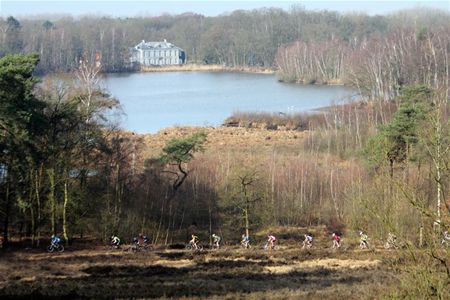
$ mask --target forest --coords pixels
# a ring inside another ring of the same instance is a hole
[[[299,5],[293,7],[288,11],[276,8],[263,8],[250,11],[240,10],[214,17],[207,17],[193,13],[186,13],[179,15],[171,15],[118,18],[103,16],[83,16],[75,18],[70,16],[36,17],[19,19],[12,16],[0,20],[0,56],[9,53],[39,53],[40,62],[36,69],[37,73],[68,72],[77,67],[81,55],[91,62],[100,54],[104,72],[124,71],[128,68],[129,47],[133,47],[142,40],[168,40],[186,51],[188,62],[204,64],[217,64],[231,66],[241,65],[277,67],[276,59],[280,46],[286,46],[297,42],[319,48],[336,48],[335,44],[339,42],[339,47],[333,51],[343,51],[345,47],[369,49],[370,43],[382,45],[383,39],[393,39],[393,35],[407,29],[422,30],[444,28],[448,28],[449,17],[447,12],[424,7],[413,10],[401,11],[384,16],[380,15],[371,16],[361,13],[350,13],[344,14],[332,11],[308,11]],[[328,64],[325,69],[337,69],[321,79],[328,80],[341,75],[333,60],[334,54],[321,53],[327,56],[322,63]],[[302,80],[312,80],[310,74],[297,75]],[[290,70],[285,77],[293,79]]]
[[[325,226],[329,232],[339,231],[354,239],[358,230],[370,232],[372,239],[382,241],[391,231],[412,247],[428,247],[431,259],[417,264],[416,274],[427,276],[428,284],[444,296],[450,283],[449,253],[436,251],[442,232],[450,229],[450,128],[449,124],[450,58],[450,15],[446,12],[427,9],[400,12],[385,16],[373,16],[322,11],[314,12],[294,7],[289,11],[266,9],[234,12],[216,17],[206,17],[192,13],[120,19],[90,16],[78,18],[66,17],[55,20],[8,18],[0,21],[0,152],[0,219],[5,242],[24,241],[31,247],[37,247],[52,234],[60,233],[68,245],[74,240],[88,237],[105,242],[115,233],[127,240],[138,233],[147,233],[154,244],[168,245],[185,242],[194,231],[205,241],[209,241],[212,233],[217,232],[229,243],[236,243],[247,228],[254,235],[295,227]],[[355,89],[360,96],[357,100],[325,108],[322,115],[293,115],[284,117],[250,112],[232,117],[241,126],[237,128],[168,128],[154,135],[139,135],[120,129],[121,104],[102,88],[102,72],[124,71],[127,67],[127,49],[142,39],[165,39],[185,49],[190,63],[265,66],[276,68],[280,80],[300,83],[345,84]],[[94,63],[99,52],[102,63]],[[262,129],[254,126],[255,122],[264,125]]]

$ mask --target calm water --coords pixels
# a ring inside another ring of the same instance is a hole
[[[168,72],[166,73],[149,73],[109,74],[106,79],[106,87],[113,95],[120,100],[126,115],[123,122],[124,128],[141,133],[156,132],[163,128],[178,125],[219,125],[234,112],[238,111],[267,112],[282,112],[286,113],[312,110],[341,100],[352,93],[349,89],[339,86],[316,86],[279,83],[274,75],[234,73],[180,72]]]

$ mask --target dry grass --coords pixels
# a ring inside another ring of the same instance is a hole
[[[309,130],[320,126],[325,127],[325,118],[323,114],[315,113],[317,114],[305,113],[291,113],[287,114],[279,112],[280,113],[254,112],[235,112],[234,114],[225,120],[225,125],[231,127],[256,128],[274,130],[293,130],[300,131]]]
[[[219,151],[221,152],[232,151],[242,152],[240,151],[268,150],[278,147],[296,149],[301,145],[302,139],[305,136],[306,132],[284,131],[275,131],[251,128],[236,128],[220,127],[216,128],[212,127],[175,127],[160,130],[158,133],[145,135],[144,140],[146,147],[143,157],[153,157],[158,155],[168,140],[181,137],[187,136],[196,131],[205,131],[208,135],[205,147],[206,153]]]
[[[271,273],[278,274],[283,274],[301,270],[303,270],[306,268],[313,268],[336,269],[346,269],[371,268],[375,267],[382,262],[379,260],[365,260],[343,259],[339,259],[332,258],[328,259],[323,259],[309,260],[301,262],[296,264],[292,264],[283,266],[269,266],[265,269]]]
[[[275,252],[271,255],[261,250],[240,250],[236,248],[195,254],[179,250],[157,250],[147,253],[136,253],[107,250],[102,246],[89,250],[76,250],[63,253],[48,254],[38,250],[2,253],[0,268],[0,297],[22,296],[49,297],[119,297],[200,299],[205,298],[225,299],[246,298],[271,298],[275,295],[291,298],[303,297],[329,299],[335,298],[337,292],[341,295],[349,295],[350,299],[370,298],[378,292],[385,290],[389,284],[380,289],[379,282],[388,282],[390,269],[389,264],[385,262],[392,253],[379,252],[376,259],[366,257],[374,254],[359,252],[349,252],[334,253],[319,251],[315,253],[301,251],[296,247],[288,247],[284,250]]]
[[[253,66],[228,66],[213,64],[203,65],[205,64],[183,64],[185,65],[161,66],[141,67],[140,71],[145,72],[242,72],[249,73],[270,74],[274,74],[275,70],[270,68],[266,68]]]

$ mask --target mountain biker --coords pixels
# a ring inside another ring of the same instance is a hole
[[[310,233],[306,233],[308,234],[304,234],[304,235],[303,247],[301,248],[311,248],[312,246],[313,237],[312,236]]]
[[[397,248],[397,236],[389,232],[388,235],[387,240],[385,246],[386,249],[395,248]]]
[[[212,234],[213,244],[213,246],[217,248],[217,250],[220,246],[221,237],[215,234]]]
[[[446,230],[443,234],[442,244],[445,244],[450,245],[450,234],[448,230]]]
[[[341,238],[337,233],[333,233],[332,236],[333,245],[332,248],[340,248],[341,244]]]
[[[114,247],[118,248],[120,245],[120,240],[116,235],[112,235],[111,238],[111,245]]]
[[[191,236],[191,240],[189,242],[195,250],[198,250],[198,246],[197,243],[199,242],[199,238],[196,235],[192,234]]]
[[[142,247],[146,246],[147,245],[149,241],[148,237],[144,235],[141,233],[137,239],[137,244]]]
[[[249,235],[243,234],[242,235],[241,244],[243,247],[247,249],[250,248],[250,239]]]
[[[58,248],[59,244],[60,244],[61,240],[58,236],[53,234],[51,237],[51,245],[56,248]]]
[[[368,248],[369,246],[368,242],[368,238],[367,234],[366,234],[362,231],[359,232],[360,238],[360,247],[361,249]]]
[[[274,249],[275,244],[276,240],[276,237],[274,235],[270,235],[269,233],[268,237],[268,241],[267,239],[268,246],[270,249]]]

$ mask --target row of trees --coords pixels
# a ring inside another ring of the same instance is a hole
[[[423,84],[436,88],[447,86],[450,67],[450,28],[447,23],[447,26],[432,30],[404,28],[396,30],[382,37],[372,37],[357,43],[336,39],[321,42],[309,41],[311,42],[299,41],[282,47],[278,50],[276,61],[280,69],[279,76],[285,81],[299,81],[308,83],[319,82],[331,83],[336,82],[345,83],[357,89],[361,95],[373,100],[391,100],[398,96],[403,85]]]
[[[88,178],[96,172],[92,167],[94,162],[98,160],[100,150],[110,149],[114,141],[106,139],[107,129],[106,115],[119,104],[99,88],[96,76],[97,68],[82,63],[76,73],[78,78],[76,82],[69,84],[62,80],[49,79],[39,85],[37,79],[32,74],[39,60],[38,55],[13,55],[0,58],[0,83],[1,115],[0,124],[1,128],[0,147],[2,155],[0,160],[1,170],[1,207],[0,212],[3,222],[3,234],[7,242],[11,221],[15,228],[24,227],[31,236],[33,244],[38,241],[42,230],[55,233],[59,229],[58,224],[62,224],[63,235],[68,238],[69,210],[84,211],[90,204],[86,196]]]
[[[115,117],[121,114],[119,102],[101,89],[100,66],[83,60],[73,74],[65,78],[48,76],[41,82],[32,75],[39,61],[38,55],[9,55],[0,59],[0,164],[0,218],[3,229],[2,235],[7,245],[11,233],[16,237],[31,237],[31,246],[39,246],[40,239],[51,234],[61,233],[67,242],[76,234],[82,236],[86,234],[105,239],[114,233],[123,235],[151,229],[155,233],[155,241],[167,241],[175,226],[175,216],[182,205],[174,200],[190,172],[185,164],[193,158],[193,153],[201,151],[206,137],[205,133],[197,133],[188,138],[174,139],[163,149],[160,159],[148,160],[145,165],[142,155],[143,139],[131,133],[119,131]]]
[[[307,11],[299,6],[294,6],[289,11],[273,8],[265,8],[249,11],[235,11],[229,14],[211,17],[190,13],[152,17],[119,18],[88,16],[79,18],[63,17],[55,20],[37,19],[18,19],[11,17],[0,19],[0,56],[9,53],[39,53],[41,58],[37,71],[42,72],[69,71],[77,67],[80,56],[92,61],[100,58],[105,71],[110,72],[125,70],[128,66],[128,49],[142,40],[169,40],[186,51],[188,59],[192,62],[273,67],[276,54],[280,46],[297,41],[304,43],[319,43],[311,49],[321,48],[326,41],[342,40],[349,43],[359,45],[371,37],[383,38],[397,28],[423,26],[429,28],[435,28],[449,23],[449,15],[444,12],[424,9],[410,12],[402,12],[388,16],[371,16],[360,14],[342,14],[330,11]]]

